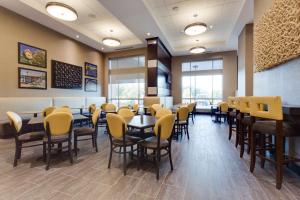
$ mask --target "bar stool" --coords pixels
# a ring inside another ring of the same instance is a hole
[[[222,121],[222,116],[224,119],[224,123],[225,123],[227,119],[226,119],[228,115],[228,103],[226,102],[220,102],[218,105],[218,110],[219,111],[215,112],[216,120],[214,121],[219,122],[221,123]],[[219,120],[220,118],[220,122]]]
[[[300,136],[299,131],[298,133],[296,125],[283,122],[283,115],[282,108],[281,97],[277,96],[272,96],[268,97],[250,97],[250,114],[252,119],[259,118],[263,120],[256,120],[252,127],[250,125],[250,135],[251,147],[250,145],[251,156],[250,171],[253,173],[255,166],[256,156],[260,157],[261,161],[261,166],[263,169],[265,160],[269,161],[275,164],[276,168],[276,188],[281,189],[283,178],[283,166],[291,161],[298,162],[300,161],[300,159],[289,156],[284,154],[284,141],[286,137],[291,137]],[[275,138],[275,145],[267,145],[266,138],[267,135],[273,135]],[[275,159],[266,156],[266,150],[274,150],[275,154]],[[257,145],[256,136],[259,136],[261,145]],[[265,108],[262,110],[261,108]]]
[[[237,115],[239,112],[238,108],[237,110],[238,99],[237,97],[233,97],[229,96],[227,100],[228,102],[228,115],[229,131],[229,138],[227,139],[231,140],[232,134],[233,131],[237,132],[237,125],[236,121]]]

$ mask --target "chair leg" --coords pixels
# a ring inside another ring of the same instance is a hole
[[[141,148],[139,144],[137,144],[137,170],[140,170],[140,148]]]
[[[123,171],[125,177],[126,175],[126,164],[127,166],[126,159],[126,146],[123,146],[123,152],[124,150],[123,155]]]
[[[46,150],[47,147],[46,142],[43,142],[43,161],[46,162],[46,152],[47,148]]]
[[[243,157],[245,144],[244,145],[245,142],[244,127],[241,123],[240,127],[240,131],[241,130],[239,139],[240,141],[240,158],[242,158]]]
[[[259,152],[261,161],[260,159],[260,162],[261,168],[264,168],[265,163],[265,159],[263,158],[265,155],[265,145],[266,139],[265,135],[261,135],[259,139],[260,141],[260,150]]]
[[[92,147],[95,148],[95,138],[93,133],[92,136]]]
[[[188,125],[185,125],[187,137],[189,141],[189,136]]]
[[[192,113],[191,117],[192,115],[192,121],[194,125],[194,117]]]
[[[235,146],[237,149],[239,142],[240,138],[239,140],[242,130],[241,132],[241,128],[238,126],[237,125],[236,132],[236,137]]]
[[[250,152],[250,158],[251,156],[250,163],[250,172],[253,173],[255,167],[256,157],[256,148],[255,133],[252,132],[252,127],[249,127],[250,131],[249,131],[251,139]]]
[[[281,189],[283,178],[283,138],[282,134],[277,134],[276,139],[276,187],[277,189]]]
[[[156,171],[156,179],[159,180],[159,151],[155,151],[156,155],[155,159]]]
[[[16,167],[17,166],[17,162],[19,158],[19,154],[20,150],[19,151],[20,146],[19,142],[16,142],[15,153],[14,162],[13,166]]]
[[[78,141],[77,139],[77,135],[74,134],[74,152],[76,157],[77,157],[78,151],[77,145]]]
[[[229,119],[229,138],[227,139],[231,140],[232,134],[232,120],[230,116]]]
[[[110,168],[111,164],[112,154],[113,148],[111,143],[110,147],[110,151],[109,158],[108,168]]]
[[[94,138],[94,140],[96,152],[98,152],[97,138],[97,135],[95,135]]]
[[[251,147],[250,149],[251,143],[251,139],[249,131],[249,127],[246,128],[248,128],[247,133],[248,143],[247,154],[250,154],[250,151]]]
[[[48,141],[48,146],[47,144],[48,148],[47,157],[46,170],[48,170],[50,165],[51,153],[51,145]]]
[[[173,165],[171,151],[171,145],[170,145],[168,150],[169,152],[168,151],[169,157],[169,159],[172,172],[173,170]]]
[[[131,160],[133,160],[133,144],[131,147],[130,157],[131,155]]]
[[[70,163],[73,164],[73,160],[72,147],[72,143],[70,140],[68,143],[68,151],[69,155]]]

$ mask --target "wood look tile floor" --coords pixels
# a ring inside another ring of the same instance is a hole
[[[102,129],[99,135],[99,152],[95,153],[91,148],[91,144],[87,142],[79,143],[80,153],[72,166],[66,156],[61,156],[52,161],[49,172],[44,169],[45,165],[40,158],[42,154],[42,147],[36,147],[32,149],[25,149],[22,153],[22,157],[17,167],[13,169],[12,165],[14,154],[14,140],[0,140],[0,200],[18,199],[23,200],[56,199],[95,200],[99,199],[142,200],[165,199],[179,200],[218,199],[273,199],[300,199],[300,178],[286,168],[284,175],[284,182],[281,190],[275,189],[274,166],[267,163],[265,169],[261,169],[258,162],[254,174],[249,173],[249,158],[247,153],[243,159],[239,159],[239,149],[234,148],[234,139],[228,142],[228,126],[224,124],[214,124],[209,116],[196,116],[195,124],[190,126],[190,141],[185,136],[177,142],[173,140],[173,157],[174,169],[171,173],[167,157],[162,159],[160,170],[160,180],[156,181],[154,170],[152,164],[144,164],[138,172],[134,161],[128,164],[128,176],[122,176],[122,157],[114,153],[111,169],[107,169],[109,145],[109,139]]]

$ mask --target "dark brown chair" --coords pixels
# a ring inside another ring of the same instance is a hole
[[[86,127],[81,127],[74,130],[74,146],[75,156],[77,156],[78,149],[77,147],[78,141],[92,140],[92,145],[95,149],[97,153],[98,151],[97,139],[98,133],[98,126],[99,116],[101,112],[101,109],[97,109],[93,111],[91,122],[92,120],[92,128]],[[83,139],[78,139],[81,138]],[[90,136],[92,137],[89,137]]]
[[[46,170],[48,170],[50,165],[51,154],[52,148],[54,144],[58,144],[58,147],[61,148],[63,143],[68,143],[68,149],[69,157],[71,164],[73,164],[72,145],[72,136],[73,116],[68,112],[62,112],[58,111],[58,112],[54,111],[53,113],[49,115],[45,118],[44,122],[46,133],[43,144],[44,154],[46,154],[46,148],[47,150],[47,159]]]
[[[45,131],[33,132],[24,133],[23,125],[21,117],[17,114],[9,111],[8,113],[7,111],[7,115],[10,121],[13,125],[15,129],[15,136],[14,134],[15,142],[15,154],[13,166],[16,167],[17,165],[18,159],[22,158],[21,157],[21,154],[22,148],[27,148],[42,145],[42,142],[45,135]],[[34,144],[24,146],[24,144],[28,144],[33,143],[34,141]],[[40,144],[36,144],[37,141],[41,141],[41,143]],[[44,155],[43,155],[44,157],[46,156]]]
[[[161,156],[166,156],[168,154],[171,167],[171,170],[173,170],[173,166],[171,152],[172,134],[174,126],[175,120],[175,115],[171,114],[169,114],[160,118],[156,123],[154,129],[155,136],[151,137],[148,138],[143,141],[139,142],[139,143],[144,150],[142,151],[138,151],[138,158],[141,158],[140,152],[146,153],[142,157],[152,157],[154,161],[156,168],[156,175],[157,181],[159,178],[159,165],[161,158]],[[150,154],[147,154],[147,150],[148,148],[154,152]],[[165,153],[161,155],[161,153],[164,149]]]
[[[291,162],[299,162],[300,159],[285,154],[284,141],[286,137],[293,137],[300,136],[299,131],[297,131],[297,127],[287,123],[283,122],[283,118],[281,98],[277,96],[272,97],[250,97],[250,114],[253,120],[256,119],[255,123],[250,128],[251,156],[250,171],[253,173],[255,166],[256,156],[260,157],[261,161],[261,166],[263,169],[265,160],[269,161],[275,164],[276,168],[276,188],[280,190],[282,185],[283,179],[283,166]],[[275,136],[275,144],[266,145],[270,140],[266,141],[269,135]],[[275,151],[275,159],[270,158],[266,155],[266,151]],[[259,143],[257,142],[256,137],[260,138]],[[258,119],[263,119],[261,120],[256,120]]]

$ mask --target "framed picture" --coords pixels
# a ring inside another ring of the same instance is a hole
[[[46,71],[42,71],[24,68],[19,67],[18,70],[18,86],[19,88],[30,89],[42,89],[46,90],[47,88],[47,73]]]
[[[85,75],[88,76],[92,77],[97,78],[97,65],[92,64],[87,62],[85,62]]]
[[[85,78],[85,91],[90,92],[97,92],[97,80],[95,79]]]
[[[47,66],[47,51],[43,49],[39,48],[19,42],[18,45],[18,63],[21,64],[29,65],[39,67],[46,68]]]

